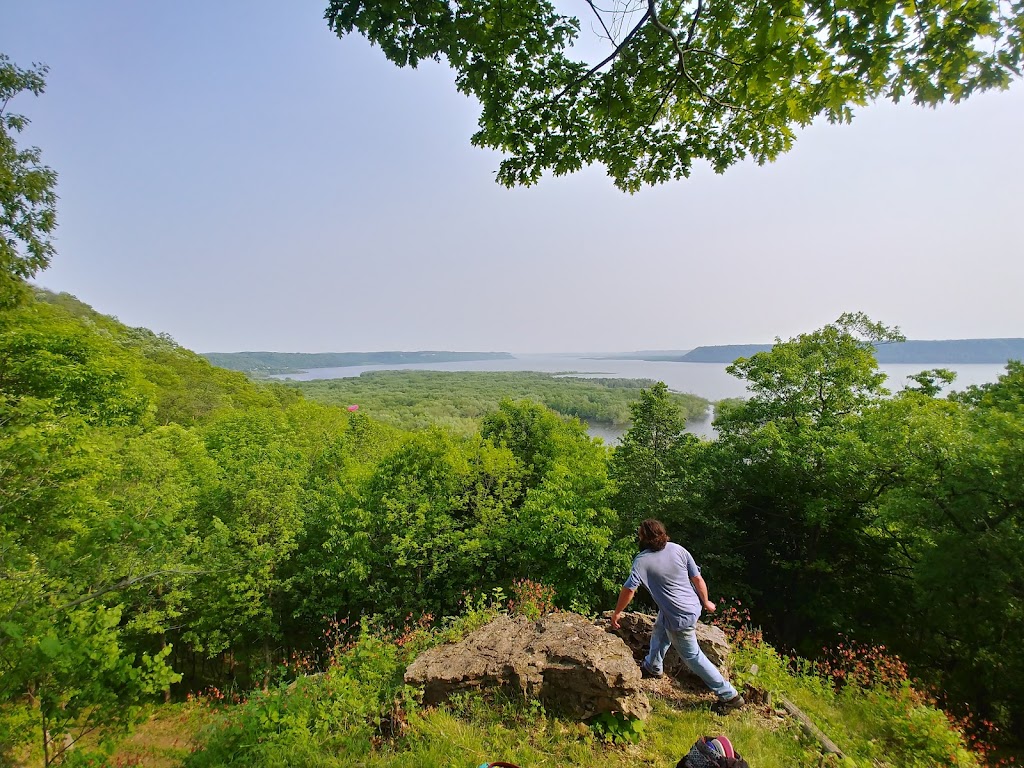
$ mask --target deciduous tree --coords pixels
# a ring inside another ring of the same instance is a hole
[[[11,306],[26,295],[23,281],[47,266],[54,252],[52,234],[56,226],[56,173],[41,163],[41,152],[37,147],[19,148],[14,135],[22,132],[29,122],[23,115],[8,111],[8,105],[15,96],[26,91],[39,96],[44,90],[47,67],[38,64],[29,69],[22,69],[12,63],[6,55],[0,53],[0,309]]]
[[[588,0],[579,7],[586,21],[564,12],[547,0],[330,0],[325,18],[339,37],[359,31],[398,66],[415,66],[424,59],[445,60],[455,71],[457,89],[480,100],[482,114],[472,143],[505,152],[497,177],[503,185],[535,184],[546,170],[560,176],[594,163],[604,164],[616,185],[625,190],[690,175],[694,160],[706,160],[719,173],[748,155],[762,164],[792,148],[796,130],[822,115],[834,123],[851,121],[854,109],[876,99],[911,99],[920,105],[962,100],[978,90],[1005,88],[1020,71],[1024,6],[1013,0],[641,0],[603,4]],[[602,51],[584,60],[578,35],[587,24],[605,44]]]

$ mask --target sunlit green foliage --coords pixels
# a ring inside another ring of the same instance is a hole
[[[7,55],[0,53],[0,311],[13,306],[24,299],[27,294],[25,281],[47,266],[54,253],[53,234],[56,227],[56,173],[41,163],[41,151],[35,147],[18,147],[14,135],[21,133],[29,123],[26,117],[8,110],[11,101],[24,91],[39,96],[44,90],[47,67],[35,64],[31,69],[23,69],[12,63]]]
[[[703,453],[706,480],[697,489],[708,509],[732,521],[737,532],[730,545],[743,559],[742,581],[752,592],[754,613],[774,639],[810,653],[833,642],[837,633],[880,642],[899,650],[915,672],[943,688],[950,701],[965,703],[978,715],[998,722],[1007,732],[1018,732],[1024,717],[1024,701],[1020,696],[1021,655],[1008,639],[1020,631],[1022,499],[1017,479],[1024,468],[1024,419],[1021,366],[1013,362],[999,382],[944,399],[935,397],[943,372],[924,372],[914,385],[890,397],[870,349],[870,341],[895,334],[859,316],[845,316],[829,327],[784,343],[733,366],[753,387],[750,401],[724,409],[716,422],[721,436]]]
[[[84,332],[115,340],[118,345],[130,352],[143,377],[151,384],[150,394],[156,422],[161,424],[176,423],[189,426],[205,422],[224,409],[276,408],[297,400],[299,396],[291,389],[267,382],[255,387],[245,375],[213,366],[200,355],[181,347],[168,336],[156,334],[144,328],[128,328],[115,319],[95,312],[92,308],[66,293],[57,294],[37,290],[34,295],[38,302],[58,307],[75,319]]]
[[[661,384],[645,387],[569,382],[631,399],[628,433],[615,451],[588,437],[584,425],[533,400],[496,399],[469,428],[405,431],[376,420],[366,400],[357,412],[309,401],[291,386],[256,382],[215,368],[173,342],[98,315],[70,297],[40,293],[0,315],[0,631],[0,732],[8,743],[31,738],[53,755],[95,727],[87,742],[130,726],[143,700],[171,684],[178,693],[211,683],[240,689],[273,685],[286,658],[322,649],[325,628],[376,614],[392,621],[456,613],[467,591],[509,590],[525,574],[555,589],[558,605],[591,612],[610,606],[633,553],[635,523],[648,514],[665,519],[673,539],[694,551],[715,596],[725,590],[744,597],[772,639],[816,653],[840,633],[898,648],[916,673],[1012,733],[1020,719],[1024,656],[1006,639],[1024,631],[1019,606],[1022,541],[1019,482],[1024,463],[1023,367],[1014,363],[1000,382],[943,399],[935,397],[942,373],[923,372],[906,391],[887,394],[870,342],[893,333],[859,316],[848,316],[735,366],[752,386],[752,398],[719,409],[720,439],[705,442],[685,433],[680,401]],[[316,706],[329,708],[368,682],[353,673]],[[379,379],[443,388],[452,378],[420,373]],[[561,392],[561,379],[510,374],[501,387],[524,381]],[[920,716],[889,703],[891,718]]]
[[[468,590],[510,589],[525,574],[554,588],[559,605],[591,612],[610,605],[634,550],[633,530],[643,516],[663,517],[674,539],[695,552],[713,590],[742,594],[772,639],[815,653],[841,633],[898,647],[916,674],[941,687],[953,708],[963,703],[1013,733],[1021,725],[1024,656],[1009,639],[1024,631],[1019,602],[1024,546],[1019,478],[1024,470],[1024,366],[1011,364],[999,382],[940,399],[944,371],[923,371],[904,392],[888,393],[872,345],[897,334],[857,314],[736,363],[733,370],[752,387],[749,400],[726,403],[718,411],[719,440],[705,442],[683,432],[688,402],[657,383],[563,379],[537,374],[400,373],[304,385],[257,383],[214,366],[168,339],[97,314],[71,297],[36,291],[0,316],[0,744],[35,740],[39,754],[56,761],[73,743],[97,744],[131,726],[141,703],[179,681],[177,692],[207,684],[270,687],[286,657],[322,649],[325,626],[377,614],[391,620],[455,613]],[[376,667],[359,662],[289,715],[273,709],[292,694],[271,691],[252,705],[255,739],[284,722],[313,736],[345,718],[339,744],[378,760],[365,741],[394,699],[374,699]],[[929,735],[929,760],[945,751],[964,761],[955,738],[922,704],[893,698],[829,699],[817,714],[838,724],[848,739],[908,750],[914,728]],[[632,424],[615,451],[590,438],[574,414]],[[359,651],[382,658],[395,677],[402,653],[380,641]],[[562,744],[560,736],[544,744],[597,762],[597,744]],[[494,738],[482,709],[469,704],[459,715],[483,725],[477,739]],[[379,414],[433,426],[409,432],[373,418]],[[415,714],[416,727],[435,728],[451,713]],[[360,411],[306,400],[305,389]],[[344,703],[353,696],[379,702],[363,712]],[[549,735],[565,726],[546,720]]]
[[[619,521],[611,506],[612,485],[609,480],[607,458],[604,449],[588,437],[579,421],[565,421],[544,407],[528,401],[505,401],[484,421],[483,436],[497,444],[511,450],[524,470],[523,483],[525,494],[516,514],[508,522],[506,534],[509,542],[508,567],[512,576],[525,574],[555,587],[563,604],[588,613],[611,601],[633,552],[629,540],[618,537]]]
[[[174,677],[161,660],[166,652],[150,654],[126,644],[120,629],[122,606],[104,603],[104,594],[130,586],[160,559],[154,553],[176,549],[172,511],[148,508],[129,511],[103,490],[124,464],[124,447],[139,433],[147,419],[150,392],[133,357],[112,340],[83,327],[56,307],[24,301],[18,308],[0,310],[0,632],[0,701],[26,695],[37,710],[43,754],[53,761],[82,735],[98,727],[124,726],[141,696],[167,685]],[[0,712],[0,734],[8,728]]]
[[[26,291],[19,306],[0,311],[0,574],[0,699],[0,731],[4,747],[35,738],[47,760],[56,760],[84,735],[91,739],[130,724],[140,700],[181,677],[170,668],[172,644],[190,637],[196,650],[213,647],[204,632],[226,598],[205,602],[204,579],[218,573],[222,587],[248,578],[208,533],[219,516],[235,524],[228,542],[243,540],[247,562],[258,562],[257,575],[267,570],[259,525],[242,526],[262,508],[275,524],[277,499],[261,502],[248,485],[257,485],[248,468],[257,461],[240,448],[224,470],[218,463],[215,426],[234,413],[256,422],[272,420],[262,447],[279,451],[290,424],[304,436],[295,439],[293,451],[307,457],[325,430],[344,424],[344,414],[315,405],[300,405],[296,394],[279,386],[256,387],[242,375],[216,370],[199,357],[154,334],[124,327],[66,296]],[[238,648],[263,647],[274,632],[254,633],[266,625],[268,609],[246,603],[216,627],[219,634],[229,630],[232,620],[251,627]],[[279,497],[289,489],[276,462],[266,484]],[[165,405],[190,401],[201,405],[181,410]],[[201,401],[190,386],[200,379]],[[199,422],[208,424],[210,446]]]
[[[707,480],[703,492],[707,504],[734,524],[731,548],[744,561],[743,583],[753,589],[761,620],[784,642],[810,654],[839,633],[871,628],[903,584],[891,578],[897,544],[878,529],[873,501],[889,479],[879,476],[870,443],[860,426],[867,411],[887,395],[871,343],[897,335],[861,316],[843,316],[835,324],[777,345],[770,351],[739,360],[729,369],[748,383],[752,396],[744,403],[722,411],[715,423],[720,437],[703,456]]]

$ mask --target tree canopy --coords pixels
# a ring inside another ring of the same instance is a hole
[[[483,110],[472,143],[505,153],[496,178],[507,186],[535,184],[546,170],[560,176],[594,163],[603,164],[618,187],[628,191],[690,175],[694,160],[707,160],[718,173],[748,156],[763,164],[792,148],[796,129],[823,115],[832,122],[850,122],[854,108],[881,98],[927,105],[964,99],[976,91],[1008,87],[1014,75],[1020,75],[1024,5],[1018,0],[637,0],[601,4],[590,0],[581,9],[590,27],[605,44],[605,52],[585,61],[580,54],[582,21],[543,0],[330,0],[324,17],[339,38],[358,30],[396,65],[414,67],[424,59],[445,60],[455,70],[457,89],[478,99]]]

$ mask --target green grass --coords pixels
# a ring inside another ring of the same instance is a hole
[[[398,768],[404,766],[463,766],[474,768],[482,763],[497,760],[516,763],[524,768],[535,766],[579,766],[597,768],[601,766],[674,766],[700,735],[727,731],[757,768],[780,768],[799,765],[804,751],[796,733],[788,727],[770,729],[753,714],[739,714],[725,721],[704,710],[677,711],[662,703],[657,704],[646,728],[647,735],[639,744],[617,745],[602,742],[585,726],[551,717],[523,708],[516,712],[507,707],[495,709],[482,702],[473,712],[458,712],[448,708],[429,710],[410,723],[411,735],[400,743],[380,751],[364,764],[376,768]]]
[[[579,766],[583,768],[642,766],[674,766],[699,736],[726,733],[755,768],[784,768],[818,765],[821,757],[791,722],[765,718],[760,712],[746,711],[722,718],[705,709],[679,710],[664,702],[656,701],[643,738],[639,743],[620,745],[603,742],[586,725],[548,715],[538,704],[495,703],[479,697],[468,697],[445,706],[410,712],[407,732],[398,739],[373,744],[370,736],[358,744],[338,742],[320,750],[307,743],[293,743],[285,749],[264,750],[258,757],[255,750],[249,762],[243,749],[233,755],[239,765],[264,766],[321,766],[325,768],[395,768],[447,766],[473,768],[487,762],[502,760],[527,768],[543,766]],[[192,729],[211,721],[200,714],[191,719]],[[203,740],[201,729],[192,738]]]
[[[155,706],[140,726],[120,744],[117,753],[123,765],[142,765],[148,768],[176,768],[181,765],[198,745],[196,728],[200,723],[201,714],[190,708],[180,704],[172,705]]]

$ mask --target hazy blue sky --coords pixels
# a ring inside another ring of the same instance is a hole
[[[360,38],[334,38],[321,17],[326,0],[179,0],[161,3],[126,0],[0,0],[0,48],[22,67],[35,60],[50,65],[47,91],[39,100],[23,95],[11,107],[34,120],[26,137],[60,175],[58,257],[39,283],[72,294],[127,323],[166,332],[195,350],[347,351],[389,349],[549,351],[687,348],[700,344],[763,342],[817,328],[845,311],[862,310],[915,338],[1024,337],[1024,86],[1014,88],[934,110],[884,104],[861,110],[852,126],[816,125],[802,134],[793,152],[771,166],[744,164],[719,177],[702,167],[690,179],[628,196],[616,190],[600,168],[511,191],[493,183],[498,156],[469,146],[477,105],[454,91],[452,74],[441,64],[399,71]]]

